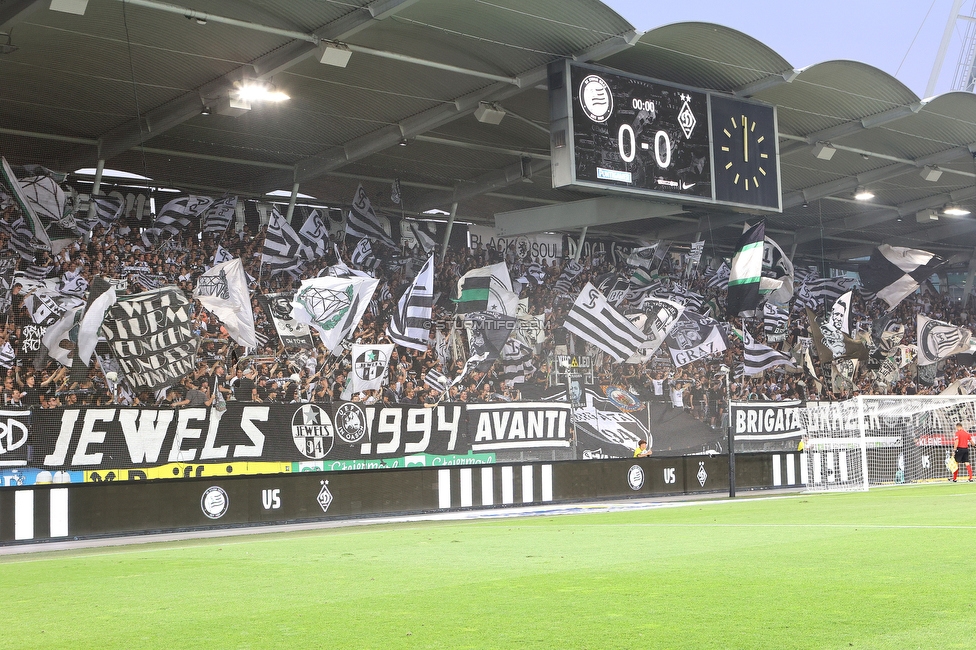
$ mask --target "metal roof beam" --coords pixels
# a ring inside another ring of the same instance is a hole
[[[467,199],[508,186],[527,178],[530,179],[534,174],[548,171],[551,163],[546,160],[532,160],[526,159],[500,169],[488,172],[475,179],[457,184],[448,196],[435,191],[421,196],[410,207],[418,212],[423,212],[429,209],[461,202]]]
[[[416,136],[449,123],[474,111],[481,101],[501,101],[516,95],[546,80],[547,66],[541,66],[518,76],[521,86],[499,82],[460,97],[450,104],[442,104],[405,119],[398,124],[387,126],[311,157],[296,164],[293,179],[284,179],[288,182],[305,182],[395,145],[404,139]],[[574,59],[584,61],[598,59],[632,46],[639,36],[636,32],[630,31],[624,34],[612,37],[575,55]],[[281,174],[270,174],[260,182],[269,187],[281,185],[282,179]]]
[[[765,90],[781,85],[790,83],[800,74],[800,70],[792,69],[784,72],[773,74],[745,85],[733,91],[733,95],[739,97],[750,97]]]
[[[663,240],[674,240],[710,229],[719,228],[744,222],[757,215],[734,213],[722,213],[722,214],[704,216],[698,222],[677,224],[660,229],[653,233],[653,238]]]
[[[681,205],[656,203],[617,196],[602,196],[596,198],[495,214],[495,224],[497,232],[500,236],[512,236],[549,231],[562,231],[663,217],[672,216],[683,212]]]
[[[305,41],[291,41],[279,48],[217,79],[151,110],[140,119],[130,120],[100,137],[97,155],[93,156],[89,149],[76,149],[59,161],[59,165],[68,171],[100,159],[108,160],[198,115],[206,103],[224,95],[233,87],[233,83],[246,78],[262,80],[270,78],[302,61],[317,51],[317,44]],[[418,0],[377,0],[361,10],[353,11],[315,31],[314,35],[322,40],[340,40],[351,36],[373,24],[413,4]]]
[[[789,144],[782,146],[780,152],[781,156],[787,155],[803,149],[808,145],[812,146],[818,142],[830,142],[841,139],[867,129],[877,128],[916,113],[922,109],[926,102],[918,102],[908,105],[899,105],[885,111],[831,127],[803,136],[797,136],[798,141],[794,144]]]

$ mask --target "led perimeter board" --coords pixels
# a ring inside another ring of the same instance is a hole
[[[564,60],[550,64],[549,73],[552,172],[553,186],[593,191],[651,196],[673,201],[703,203],[764,212],[782,212],[782,206],[776,110],[773,106]]]

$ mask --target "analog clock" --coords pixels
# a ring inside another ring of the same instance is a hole
[[[712,95],[711,100],[711,119],[716,200],[768,208],[780,209],[780,200],[776,123],[774,110],[772,106]]]

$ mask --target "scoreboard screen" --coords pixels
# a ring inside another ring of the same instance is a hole
[[[551,65],[549,73],[553,186],[664,197],[674,200],[709,203],[772,211],[781,211],[775,107],[739,99],[564,60]],[[712,124],[712,103],[722,116],[723,124]]]

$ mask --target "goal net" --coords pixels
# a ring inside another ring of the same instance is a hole
[[[866,490],[871,486],[890,485],[945,480],[951,477],[946,461],[952,454],[956,423],[960,423],[971,432],[976,424],[976,397],[900,396],[862,396],[848,401],[810,405],[799,411],[806,432],[803,439],[808,491]],[[966,477],[965,469],[960,469],[961,476]]]

